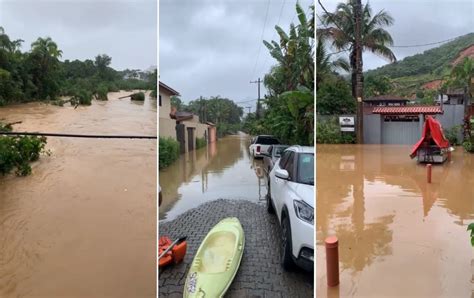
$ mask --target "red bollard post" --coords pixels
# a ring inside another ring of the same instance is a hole
[[[426,166],[427,170],[427,182],[430,183],[431,183],[432,179],[432,166],[431,164],[427,164]]]
[[[327,283],[329,287],[333,287],[339,285],[339,267],[338,244],[338,238],[335,236],[330,236],[325,239],[326,254],[327,276]]]

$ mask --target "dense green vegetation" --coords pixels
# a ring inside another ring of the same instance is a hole
[[[380,67],[374,70],[370,70],[366,72],[366,77],[386,77],[391,87],[390,92],[397,95],[406,96],[410,96],[420,91],[421,86],[425,83],[436,80],[444,80],[449,81],[451,76],[452,68],[452,62],[459,56],[460,52],[470,46],[474,45],[474,32],[460,37],[459,37],[450,42],[415,55],[407,57],[400,61]],[[446,89],[446,85],[442,87]]]
[[[179,147],[179,143],[175,140],[171,138],[164,138],[160,137],[159,140],[159,169],[161,169],[165,168],[171,164],[176,160],[178,159],[180,154]]]
[[[198,149],[206,146],[207,144],[207,142],[205,138],[196,138],[196,149]]]
[[[316,126],[316,142],[319,144],[349,144],[355,142],[355,135],[351,133],[341,133],[337,117],[331,117],[322,121],[317,121]]]
[[[470,231],[471,244],[474,248],[474,223],[470,223],[467,228],[467,231]]]
[[[243,114],[243,109],[237,105],[232,100],[218,96],[212,96],[208,98],[201,97],[198,99],[190,101],[188,104],[184,104],[180,98],[174,95],[171,99],[171,104],[180,111],[190,112],[198,116],[201,123],[211,122],[216,124],[218,136],[224,136],[230,134],[234,134],[240,130],[241,118]]]
[[[311,6],[311,17],[309,21],[302,7],[297,2],[296,9],[299,24],[291,24],[288,34],[280,26],[275,26],[280,41],[263,41],[272,56],[277,62],[265,76],[264,81],[268,94],[263,101],[260,114],[252,113],[246,115],[242,127],[245,132],[252,134],[270,134],[279,138],[282,142],[290,144],[312,145],[314,141],[314,35],[314,6]]]
[[[46,138],[42,137],[24,136],[18,137],[0,136],[0,175],[6,175],[15,170],[16,174],[20,176],[25,176],[31,174],[31,168],[30,163],[39,159],[41,153],[44,152],[44,148],[46,144]],[[0,131],[11,131],[12,129],[11,125],[0,123]]]
[[[459,37],[452,41],[435,48],[427,50],[422,53],[407,57],[402,60],[378,68],[374,70],[367,71],[367,75],[380,76],[385,76],[392,79],[410,76],[417,76],[427,74],[432,74],[439,77],[448,73],[451,69],[451,63],[458,55],[460,51],[474,44],[474,32],[466,35]]]
[[[46,101],[52,101],[58,105],[63,105],[65,101],[58,101],[59,96],[72,96],[71,104],[90,104],[93,97],[100,100],[107,100],[106,92],[137,89],[146,90],[156,90],[156,72],[151,75],[141,72],[127,70],[123,71],[116,71],[110,67],[111,57],[105,54],[97,55],[94,60],[88,59],[84,61],[74,60],[59,61],[63,53],[51,38],[39,38],[31,44],[30,50],[26,52],[21,51],[23,40],[11,40],[2,27],[0,27],[0,105],[37,100]]]

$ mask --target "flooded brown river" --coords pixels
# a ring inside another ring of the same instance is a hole
[[[203,203],[221,198],[226,199],[243,199],[256,202],[264,200],[266,193],[266,184],[261,167],[261,160],[252,160],[248,153],[249,137],[243,133],[238,135],[227,136],[208,146],[182,155],[176,162],[159,172],[159,178],[163,196],[163,202],[159,209],[160,220],[171,220],[180,214]]]
[[[156,279],[156,140],[78,139],[50,137],[46,148],[52,151],[51,156],[43,156],[33,166],[32,175],[25,177],[8,176],[0,178],[0,297],[155,297]],[[32,103],[0,108],[0,118],[6,122],[23,121],[13,127],[18,131],[62,132],[88,134],[123,134],[156,135],[156,101],[147,97],[144,103],[131,102],[129,98],[117,99],[131,92],[109,93],[109,102],[93,102],[92,106],[75,108]]]
[[[474,287],[474,251],[466,228],[469,223],[474,222],[474,155],[465,153],[459,146],[453,154],[452,162],[433,166],[433,184],[427,184],[425,167],[408,158],[411,146],[347,145],[317,145],[317,211],[316,222],[317,244],[317,297],[472,297]],[[329,290],[326,284],[326,272],[324,240],[328,235],[335,235],[339,238],[340,276],[340,286]]]

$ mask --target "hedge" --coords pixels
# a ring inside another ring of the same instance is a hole
[[[159,140],[159,169],[162,169],[167,167],[179,158],[180,153],[179,146],[179,142],[171,138],[164,138],[160,137]]]

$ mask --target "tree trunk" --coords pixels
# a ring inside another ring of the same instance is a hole
[[[356,131],[357,143],[361,145],[364,141],[363,134],[363,70],[362,54],[361,35],[361,19],[362,7],[361,0],[356,0],[354,9],[355,33],[355,43],[353,49],[353,58],[355,60],[350,62],[355,64],[352,73],[353,95],[355,98],[357,105],[357,114]]]

